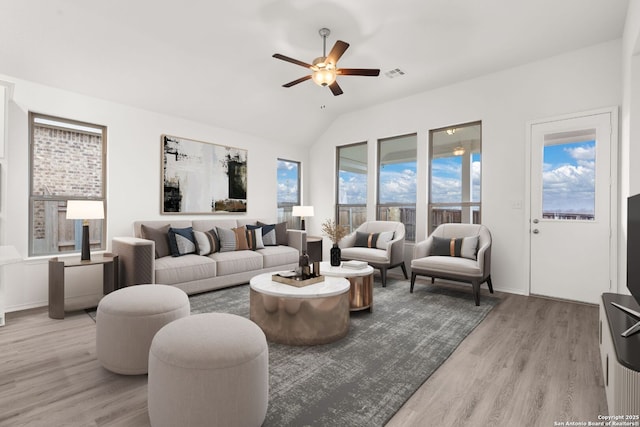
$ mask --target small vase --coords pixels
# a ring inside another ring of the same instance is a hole
[[[330,250],[330,265],[333,266],[340,266],[341,264],[341,251],[340,247],[336,244],[334,243],[332,248]]]

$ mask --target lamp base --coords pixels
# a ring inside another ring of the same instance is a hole
[[[301,230],[306,230],[305,225],[305,221],[303,217],[301,220]]]
[[[89,225],[83,225],[82,230],[82,237],[81,256],[81,260],[84,261],[89,261],[91,258],[90,254],[89,233]]]

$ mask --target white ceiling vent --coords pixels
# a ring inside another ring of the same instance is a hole
[[[384,73],[386,77],[390,78],[390,79],[394,78],[399,77],[405,74],[405,72],[398,68],[395,68]]]

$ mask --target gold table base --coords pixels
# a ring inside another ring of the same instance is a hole
[[[324,297],[297,298],[267,295],[250,288],[250,319],[256,323],[264,332],[268,340],[278,343],[290,345],[313,345],[324,344],[336,341],[347,335],[350,323],[349,310],[349,298],[350,292],[345,292],[339,295]]]

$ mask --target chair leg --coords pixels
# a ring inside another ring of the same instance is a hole
[[[475,301],[475,305],[478,306],[480,305],[480,284],[479,280],[474,280],[472,283],[474,297]]]
[[[490,293],[494,293],[491,278],[491,276],[489,275],[486,280]]]
[[[408,279],[407,271],[405,265],[405,264],[406,263],[402,262],[401,266],[404,276],[405,280]]]
[[[435,282],[435,278],[433,277],[431,277],[431,284],[434,284]]]
[[[385,267],[381,267],[383,268],[380,268],[382,284],[383,287],[386,287],[386,276],[387,270]]]
[[[413,293],[415,282],[416,277],[416,273],[412,272],[411,276],[410,293]]]

